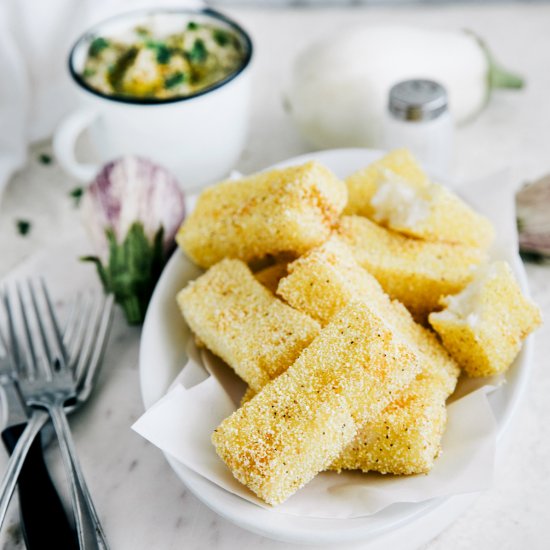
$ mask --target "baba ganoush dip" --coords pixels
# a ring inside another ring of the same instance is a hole
[[[168,99],[192,95],[221,81],[240,68],[244,60],[245,52],[237,34],[231,30],[207,23],[189,21],[180,31],[161,37],[155,36],[147,26],[138,26],[127,36],[121,38],[98,36],[91,42],[81,76],[89,87],[106,95],[156,99]]]

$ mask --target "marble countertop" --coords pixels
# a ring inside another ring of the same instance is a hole
[[[252,127],[247,147],[237,167],[244,174],[309,150],[282,109],[280,79],[295,53],[312,38],[349,23],[401,22],[434,27],[471,28],[483,36],[506,65],[521,70],[529,85],[522,91],[495,94],[486,110],[475,121],[458,131],[453,179],[468,180],[507,168],[514,181],[522,182],[550,171],[548,148],[550,141],[550,73],[547,69],[550,61],[550,5],[470,5],[462,6],[432,6],[311,10],[265,10],[245,8],[227,10],[252,33],[256,46]],[[160,452],[129,429],[143,411],[138,380],[139,329],[127,327],[118,311],[99,386],[89,404],[70,418],[83,467],[113,549],[127,550],[179,548],[233,550],[294,548],[245,532],[210,511],[181,484]],[[493,487],[480,495],[467,511],[435,539],[423,545],[423,550],[454,550],[470,548],[509,550],[524,547],[534,550],[546,548],[550,537],[550,524],[547,520],[550,503],[550,373],[546,360],[550,355],[550,333],[547,325],[536,335],[533,375],[523,403],[511,425],[506,450],[498,455]],[[15,269],[37,270],[65,291],[97,284],[92,268],[73,259],[91,251],[69,192],[77,184],[64,175],[56,163],[39,163],[41,153],[52,153],[48,142],[33,146],[27,166],[11,180],[0,206],[0,277]],[[547,320],[550,316],[550,267],[528,264],[526,268],[533,299],[540,305]],[[15,505],[0,535],[0,546],[9,550],[22,548]],[[31,232],[23,238],[15,230],[16,219],[32,220]],[[47,452],[49,461],[60,477],[59,458],[54,447]],[[0,472],[6,461],[0,452]],[[352,548],[369,548],[359,543]]]

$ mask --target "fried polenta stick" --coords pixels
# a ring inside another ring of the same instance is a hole
[[[446,422],[445,400],[454,390],[460,369],[431,331],[414,322],[410,314],[403,305],[396,301],[391,301],[374,278],[355,261],[349,247],[336,236],[288,265],[289,274],[280,281],[278,292],[291,305],[315,318],[324,326],[337,311],[352,299],[364,301],[401,335],[416,351],[424,366],[422,373],[374,420],[365,425],[354,440],[331,466],[331,469],[360,469],[364,471],[374,470],[384,473],[403,474],[424,473],[430,470],[439,451],[441,439]],[[252,398],[249,391],[246,399]]]
[[[332,463],[366,422],[376,417],[398,391],[408,385],[421,370],[421,363],[413,351],[393,333],[382,319],[373,314],[364,303],[351,302],[337,314],[287,371],[270,383],[250,401],[221,423],[211,438],[218,454],[230,468],[234,476],[269,504],[279,504]]]
[[[476,266],[486,260],[486,253],[478,248],[455,244],[424,241],[410,238],[382,227],[364,217],[352,216],[344,216],[341,221],[340,234],[342,238],[352,249],[357,262],[374,276],[389,295],[403,303],[411,312],[417,321],[426,322],[428,313],[441,309],[439,301],[442,296],[459,292],[472,280],[474,270]]]
[[[348,202],[344,211],[345,214],[365,216],[370,218],[374,215],[375,210],[371,202],[380,185],[390,177],[396,177],[406,181],[411,186],[420,190],[428,185],[429,181],[427,176],[409,151],[405,149],[397,149],[390,152],[378,160],[372,163],[365,168],[354,173],[345,180],[348,191]]]
[[[541,324],[542,320],[539,308],[524,296],[507,263],[499,260],[479,269],[474,280],[460,294],[443,297],[441,301],[445,310],[429,315],[429,322],[442,339],[444,345],[469,376],[489,376],[503,372],[510,366],[518,353],[525,338]]]
[[[293,363],[303,349],[313,340],[320,330],[318,323],[306,315],[285,304],[260,284],[242,261],[226,259],[218,263],[178,293],[177,300],[186,321],[193,332],[207,348],[225,361],[253,388],[258,390],[285,370]]]
[[[184,221],[176,237],[178,243],[190,258],[200,266],[206,268],[227,257],[242,259],[247,263],[270,255],[291,254],[295,257],[325,241],[338,220],[347,200],[346,185],[326,168],[316,162],[309,162],[303,165],[256,174],[240,180],[222,182],[207,189],[200,195],[195,209]]]
[[[487,249],[494,239],[494,228],[489,220],[475,211],[451,191],[438,184],[432,183],[424,187],[417,188],[406,180],[390,177],[381,184],[370,202],[373,208],[372,220],[400,233],[429,241],[437,241],[462,244]]]

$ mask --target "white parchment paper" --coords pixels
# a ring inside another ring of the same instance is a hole
[[[395,476],[354,472],[323,472],[276,509],[280,513],[323,518],[352,518],[370,515],[394,503],[419,502],[438,497],[480,491],[492,485],[497,428],[487,397],[488,392],[497,391],[503,377],[497,379],[461,380],[448,408],[448,425],[442,443],[443,451],[429,475]],[[228,491],[262,507],[270,508],[244,486],[234,479],[227,467],[217,456],[210,440],[211,433],[218,424],[236,409],[236,389],[223,373],[223,367],[209,368],[211,374],[205,378],[200,355],[191,349],[188,363],[167,394],[154,405],[134,424],[133,429],[159,448],[199,474]],[[517,248],[517,237],[512,189],[507,184],[505,174],[497,174],[491,177],[458,189],[459,193],[479,211],[491,219],[497,229],[497,240],[491,253],[494,258],[510,260],[515,259]],[[201,381],[190,386],[189,381],[198,377]]]

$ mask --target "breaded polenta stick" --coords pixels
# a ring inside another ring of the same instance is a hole
[[[178,293],[177,301],[188,325],[194,333],[207,348],[228,363],[244,381],[257,390],[288,368],[295,360],[303,349],[313,340],[320,330],[319,324],[308,316],[283,303],[257,281],[246,265],[239,260],[226,259],[218,263]]]
[[[372,421],[366,423],[354,439],[331,465],[330,470],[350,470],[375,471],[385,474],[406,475],[428,473],[432,468],[441,450],[441,441],[447,421],[446,400],[449,392],[443,390],[441,374],[425,369],[407,388],[399,393],[397,398],[383,410],[381,414]]]
[[[407,237],[382,227],[364,217],[352,216],[343,216],[339,232],[341,237],[352,249],[357,262],[377,279],[383,288],[391,297],[400,301],[409,309],[417,321],[426,322],[428,313],[440,309],[439,301],[442,296],[459,292],[471,281],[476,266],[486,260],[486,253],[478,248],[455,244],[424,241]]]
[[[380,185],[389,178],[396,177],[406,181],[411,186],[418,189],[425,187],[429,184],[429,179],[410,152],[405,149],[397,149],[390,152],[378,160],[348,177],[345,182],[348,190],[348,201],[344,213],[348,215],[359,215],[371,218],[375,211],[371,202]]]
[[[449,189],[435,183],[419,188],[402,179],[390,177],[381,184],[371,200],[373,211],[371,219],[399,233],[429,241],[437,241],[462,244],[487,249],[494,239],[495,231],[490,221],[476,212]]]
[[[363,303],[351,302],[337,314],[287,371],[270,383],[250,401],[222,422],[211,437],[217,452],[231,470],[234,476],[269,504],[279,504],[332,463],[365,423],[374,418],[387,406],[395,393],[407,386],[421,370],[422,365],[414,352],[378,317]]]
[[[442,339],[444,345],[469,376],[489,376],[503,372],[509,367],[520,350],[523,340],[542,323],[540,309],[524,296],[507,262],[499,261],[479,268],[473,281],[459,294],[443,297],[441,301],[445,310],[429,315],[429,322]]]
[[[422,373],[374,420],[365,425],[354,440],[333,464],[330,469],[360,469],[364,471],[374,470],[384,473],[403,474],[424,473],[430,470],[439,451],[441,439],[446,422],[445,400],[454,390],[460,369],[431,331],[414,322],[410,314],[403,305],[387,296],[373,277],[355,261],[349,247],[335,236],[288,266],[289,275],[280,281],[278,293],[289,303],[301,311],[315,317],[324,326],[337,311],[352,299],[364,301],[401,335],[416,351],[424,366]],[[249,391],[246,400],[252,398]]]
[[[346,185],[326,168],[315,161],[303,165],[260,173],[240,180],[224,181],[207,189],[200,195],[195,210],[186,218],[178,232],[176,240],[189,257],[201,267],[209,267],[226,257],[239,258],[247,263],[270,255],[291,254],[295,257],[325,241],[338,220],[347,200]]]

